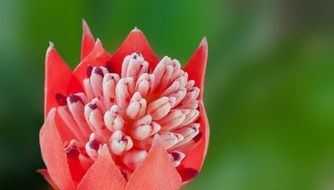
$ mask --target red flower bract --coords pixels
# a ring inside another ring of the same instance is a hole
[[[118,50],[112,55],[102,48],[102,44],[99,40],[95,41],[86,23],[83,21],[83,33],[81,55],[81,61],[77,68],[72,72],[51,44],[47,51],[45,74],[45,122],[40,131],[40,143],[42,155],[47,169],[38,170],[48,181],[54,189],[67,190],[79,189],[84,190],[120,190],[145,189],[154,190],[158,189],[169,190],[178,189],[197,175],[202,167],[207,150],[209,135],[208,121],[203,103],[204,77],[207,59],[207,42],[204,38],[183,70],[179,62],[166,56],[160,60],[155,55],[142,32],[136,28],[132,30]]]

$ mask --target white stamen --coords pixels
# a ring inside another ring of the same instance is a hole
[[[136,83],[136,91],[138,91],[143,97],[147,97],[149,93],[151,93],[154,87],[154,83],[155,79],[153,74],[144,73],[140,75]]]
[[[91,81],[87,78],[83,80],[83,85],[85,92],[86,95],[88,99],[93,99],[95,97],[94,94],[93,90],[91,86],[90,82]]]
[[[103,89],[104,101],[107,108],[109,109],[112,104],[114,101],[116,97],[116,90],[115,92],[116,86],[117,84],[120,79],[119,75],[114,73],[112,74],[109,73],[105,75],[103,79],[103,86],[102,84]]]
[[[180,106],[180,108],[187,109],[197,109],[198,107],[199,101],[195,100],[194,101],[189,103],[185,105]]]
[[[123,118],[120,114],[120,109],[117,105],[113,105],[110,109],[110,110],[105,113],[104,117],[104,121],[108,129],[111,131],[121,130],[123,127],[125,122]]]
[[[133,92],[134,88],[134,83],[133,78],[121,78],[117,84],[116,89],[116,101],[120,108],[124,109],[125,108],[126,108],[129,101]]]
[[[148,113],[152,116],[153,120],[158,120],[162,118],[167,115],[171,108],[171,104],[168,97],[163,97],[159,99],[152,102],[148,105],[147,112]]]
[[[147,151],[145,150],[132,150],[128,152],[127,152],[124,157],[123,160],[124,164],[131,170],[134,170],[138,164],[139,164],[145,159],[147,155]]]
[[[183,140],[185,138],[180,134],[176,133],[167,131],[168,132],[165,132],[161,134],[160,135],[160,136],[162,139],[164,145],[166,149],[170,149],[171,148],[175,145]]]
[[[185,116],[186,116],[182,124],[182,126],[184,126],[188,125],[193,122],[197,120],[199,116],[199,111],[194,109],[183,109],[181,110]]]
[[[195,82],[194,80],[189,80],[188,82],[187,80],[186,86],[185,86],[187,90],[192,90],[194,88]]]
[[[159,86],[155,86],[159,89],[162,89],[159,91],[161,91],[167,88],[170,81],[171,76],[173,72],[173,67],[171,65],[167,65],[165,69],[165,72],[164,72],[162,77],[161,78]]]
[[[117,155],[121,155],[124,151],[129,150],[133,147],[133,143],[131,137],[124,135],[124,134],[121,130],[117,130],[111,135],[110,142],[111,151],[115,154]]]
[[[192,90],[188,91],[186,95],[183,99],[181,103],[182,105],[186,106],[191,103],[195,101],[196,100],[198,96],[200,91],[199,88],[195,87]]]
[[[90,158],[94,160],[94,161],[96,160],[98,156],[98,152],[101,147],[101,144],[99,140],[97,139],[95,134],[93,132],[90,136],[89,141],[86,143],[85,148],[86,151]]]
[[[102,83],[104,75],[105,74],[108,72],[106,68],[102,67],[94,67],[92,71],[92,73],[90,77],[90,83],[93,91],[95,95],[96,98],[97,96],[100,100],[102,96],[103,97],[102,87]]]
[[[186,84],[188,76],[189,75],[182,70],[178,69],[175,69],[174,67],[174,71],[172,75],[170,80],[173,81],[179,81],[182,87],[184,87]]]
[[[127,108],[126,112],[129,118],[133,119],[141,117],[145,114],[146,108],[146,100],[142,98],[139,92],[135,92],[130,101],[130,103],[128,107]]]
[[[172,83],[173,84],[169,86],[161,95],[162,96],[167,96],[176,91],[179,89],[180,89],[180,83],[179,81],[175,81]]]
[[[165,66],[170,59],[170,58],[166,56],[164,57],[163,57],[159,63],[158,63],[153,72],[153,74],[155,78],[155,88],[158,88],[158,86],[160,83],[160,81],[165,71]]]
[[[75,121],[79,127],[80,130],[83,135],[83,136],[88,137],[90,132],[89,133],[89,128],[85,120],[84,113],[84,107],[82,98],[77,94],[76,95],[72,95],[67,98],[67,104],[70,111]]]
[[[177,110],[173,110],[169,112],[169,114],[162,119],[158,121],[160,125],[161,125],[164,130],[171,130],[176,128],[181,125],[184,120],[187,117],[181,112],[183,111]]]
[[[94,110],[93,108],[97,109],[95,108],[97,108],[97,104],[98,100],[96,97],[95,99],[93,99],[90,103],[86,104],[84,108],[84,112],[85,118],[90,127],[92,131],[94,130],[93,126],[90,123],[90,115],[93,110]]]
[[[179,142],[174,148],[176,148],[185,144],[192,140],[199,132],[199,130],[200,124],[196,123],[193,123],[185,127],[180,128],[174,131],[173,132],[181,134],[184,138],[184,139]]]
[[[174,151],[170,153],[170,157],[174,167],[176,167],[180,165],[182,161],[185,157],[185,154],[183,152],[179,151]]]
[[[174,107],[178,105],[184,98],[186,94],[186,92],[187,92],[185,88],[181,88],[183,89],[180,89],[176,92],[170,95],[169,97],[172,98],[172,97],[176,99],[175,100],[172,105],[172,107]]]
[[[125,57],[122,67],[122,76],[123,78],[127,77],[131,77],[136,81],[138,78],[142,73],[146,73],[148,71],[148,67],[149,65],[140,54],[136,53],[132,53],[134,54]]]
[[[132,130],[132,135],[134,139],[139,140],[143,140],[153,135],[158,132],[161,128],[161,127],[158,123],[154,122],[152,122],[152,117],[149,115],[147,115],[142,118],[134,122],[134,126]]]

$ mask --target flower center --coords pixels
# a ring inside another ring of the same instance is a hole
[[[85,169],[96,160],[103,143],[107,145],[117,165],[121,170],[123,174],[130,175],[141,161],[145,159],[152,144],[153,138],[156,134],[160,136],[174,166],[178,167],[191,149],[201,136],[199,132],[200,124],[196,122],[199,116],[198,103],[199,88],[194,86],[195,82],[188,79],[188,74],[182,70],[179,61],[164,57],[152,72],[149,72],[149,64],[140,53],[134,53],[125,57],[120,74],[110,73],[106,67],[87,67],[87,76],[83,81],[84,92],[73,94],[67,97],[60,94],[55,95],[59,105],[59,115],[75,136],[65,147],[66,154],[71,158],[75,157]]]

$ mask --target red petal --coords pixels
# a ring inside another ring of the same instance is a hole
[[[136,169],[130,178],[125,189],[128,190],[139,190],[137,189],[154,190],[160,189],[167,190],[176,190],[180,188],[181,184],[181,177],[173,166],[165,149],[161,143],[159,139],[154,143],[146,158]]]
[[[95,42],[94,38],[85,20],[82,20],[83,34],[82,38],[81,55],[81,61],[93,50]]]
[[[78,158],[75,158],[67,157],[69,167],[71,175],[73,180],[76,185],[81,181],[87,170],[88,169],[84,169]]]
[[[142,54],[146,61],[148,61],[150,65],[150,69],[153,70],[157,64],[158,63],[158,59],[151,48],[145,36],[139,29],[135,28],[129,34],[124,41],[120,47],[113,55],[111,61],[113,72],[117,73],[121,73],[121,67],[125,56],[129,55],[135,52],[138,52]]]
[[[56,185],[52,180],[50,177],[48,172],[47,169],[40,169],[36,171],[39,173],[44,177],[54,190],[60,190],[60,188],[56,186]]]
[[[106,65],[109,61],[111,57],[109,53],[104,49],[100,40],[97,40],[93,49],[89,55],[83,60],[82,61],[73,72],[68,87],[68,93],[72,93],[81,92],[83,91],[82,82],[83,79],[86,78],[87,69],[88,65],[93,66],[106,66]]]
[[[199,46],[194,53],[184,68],[184,71],[188,72],[189,76],[189,79],[194,80],[195,80],[195,86],[199,87],[201,90],[200,99],[202,99],[203,95],[205,73],[206,69],[208,53],[208,49],[207,40],[204,36]]]
[[[101,150],[100,154],[97,160],[91,167],[87,172],[86,174],[78,186],[77,190],[111,190],[109,189],[117,190],[123,190],[126,182],[123,176],[118,168],[112,159],[108,149],[106,145],[101,149]]]
[[[205,109],[202,101],[200,101],[199,105],[200,113],[200,117],[198,122],[199,122],[201,126],[200,129],[200,133],[203,134],[197,143],[196,147],[194,149],[187,153],[187,155],[183,161],[182,162],[182,167],[185,168],[190,168],[195,170],[199,172],[201,170],[204,160],[206,156],[209,140],[210,131],[209,129],[209,125]]]
[[[70,79],[72,73],[70,69],[57,52],[52,43],[50,43],[50,45],[46,53],[45,66],[45,100],[44,117],[45,115],[45,118],[49,111],[52,107],[58,106],[58,103],[55,97],[57,93],[62,93],[60,94],[66,95],[66,86]]]
[[[70,190],[74,189],[74,184],[71,177],[68,164],[67,165],[67,160],[66,155],[64,151],[63,144],[59,135],[55,121],[56,108],[50,110],[45,122],[40,131],[40,144],[42,156],[45,163],[47,167],[50,177],[56,186],[63,190]]]

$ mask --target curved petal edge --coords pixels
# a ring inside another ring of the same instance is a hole
[[[85,20],[82,20],[82,24],[83,32],[82,38],[81,55],[81,61],[93,50],[95,42],[95,40],[92,33],[91,32],[87,23]]]
[[[196,145],[194,149],[187,153],[187,155],[183,161],[182,164],[183,167],[192,169],[196,171],[199,173],[203,165],[207,152],[209,141],[210,132],[208,119],[206,113],[202,100],[199,104],[200,113],[201,113],[199,121],[198,121],[202,127],[200,129],[200,134],[202,134]]]
[[[56,186],[63,190],[74,190],[74,183],[72,179],[67,161],[67,158],[63,148],[63,144],[59,135],[55,121],[56,108],[50,109],[50,111],[40,131],[40,145],[42,156],[48,170],[49,175],[52,180]]]
[[[59,186],[58,188],[57,186],[52,180],[50,177],[49,173],[48,173],[47,169],[40,169],[36,171],[43,176],[46,181],[47,179],[47,181],[51,186],[54,190],[60,190]]]
[[[59,94],[66,95],[66,86],[68,83],[70,79],[72,71],[71,70],[58,53],[54,47],[53,43],[50,42],[50,45],[48,49],[47,49],[45,61],[45,89],[44,116],[45,118],[49,111],[52,107],[58,106],[58,103],[56,99],[56,95]]]
[[[188,72],[189,78],[189,79],[194,80],[195,80],[195,85],[199,87],[201,90],[200,97],[202,100],[204,88],[204,83],[208,54],[208,45],[206,37],[203,37],[198,47],[195,51],[185,67],[184,66],[184,71]]]

